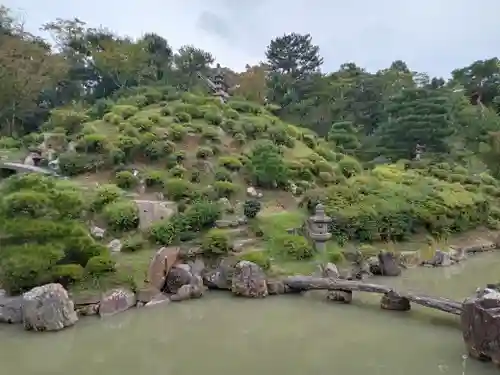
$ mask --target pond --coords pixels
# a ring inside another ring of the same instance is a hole
[[[385,311],[379,308],[380,297],[355,292],[352,304],[346,305],[323,301],[323,291],[299,295],[269,297],[264,300],[251,300],[235,298],[224,292],[209,292],[202,299],[135,309],[107,319],[89,318],[81,320],[75,327],[56,333],[33,333],[23,331],[20,326],[0,325],[0,361],[4,372],[19,375],[86,375],[90,374],[123,375],[147,374],[151,375],[236,374],[242,375],[269,374],[277,375],[332,374],[405,374],[409,375],[460,374],[488,375],[499,373],[491,363],[482,363],[466,357],[458,322],[458,317],[413,305],[410,312]],[[500,271],[500,254],[491,253],[471,258],[463,264],[443,269],[421,268],[406,271],[401,278],[374,279],[374,282],[389,283],[398,287],[461,300],[489,282],[498,282]]]

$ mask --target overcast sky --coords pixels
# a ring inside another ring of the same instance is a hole
[[[396,59],[405,60],[412,70],[427,72],[432,75],[447,76],[452,69],[468,65],[475,60],[499,56],[500,40],[500,0],[264,0],[43,0],[3,0],[3,4],[22,16],[31,31],[36,31],[41,24],[58,18],[70,18],[77,17],[94,27],[103,25],[120,34],[136,37],[146,32],[155,32],[165,37],[174,48],[188,43],[211,52],[222,65],[241,71],[247,63],[252,64],[265,59],[264,52],[271,39],[289,32],[310,33],[325,59],[324,71],[336,70],[340,64],[351,61],[369,70],[375,70],[386,67]]]

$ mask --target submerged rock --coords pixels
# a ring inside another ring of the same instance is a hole
[[[56,331],[73,325],[78,321],[78,317],[75,311],[73,301],[69,298],[66,290],[60,284],[52,283],[36,287],[22,295],[22,315],[24,327],[28,330],[41,331]]]
[[[461,325],[464,341],[470,355],[474,358],[482,360],[492,360],[496,365],[500,365],[500,347],[498,343],[500,342],[500,292],[493,290],[487,290],[466,299],[463,303],[463,307],[461,315]]]
[[[127,289],[122,288],[118,288],[105,293],[102,298],[100,303],[99,310],[99,314],[101,317],[113,315],[127,310],[132,307],[136,305],[136,298],[135,294],[131,291]]]
[[[235,271],[232,278],[232,285],[231,289],[233,294],[239,296],[255,298],[266,297],[268,293],[266,277],[262,269],[255,263],[248,261],[241,261],[236,264]]]

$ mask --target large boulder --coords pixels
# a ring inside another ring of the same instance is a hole
[[[41,331],[56,331],[73,325],[78,321],[78,317],[75,311],[73,302],[69,297],[67,292],[61,284],[52,283],[36,287],[22,295],[22,315],[24,327],[28,330]]]
[[[401,268],[399,267],[398,262],[393,252],[382,251],[378,253],[378,258],[381,275],[386,276],[399,276],[401,273]]]
[[[147,280],[149,285],[153,287],[159,291],[163,288],[166,280],[166,276],[169,272],[171,268],[178,260],[180,249],[179,247],[161,247],[155,254],[149,266]]]
[[[496,365],[500,365],[500,347],[498,343],[500,342],[500,314],[497,312],[500,311],[500,292],[493,290],[480,291],[475,295],[466,299],[463,303],[463,309],[461,315],[461,325],[464,341],[470,355],[476,359],[485,360],[492,360]]]
[[[256,264],[252,262],[243,260],[237,263],[235,269],[232,279],[232,285],[231,289],[233,293],[238,296],[257,298],[265,297],[268,295],[268,291],[266,277],[262,269]]]

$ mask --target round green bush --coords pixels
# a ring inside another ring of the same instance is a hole
[[[242,162],[236,157],[232,156],[226,156],[224,157],[220,157],[218,161],[219,165],[220,165],[226,168],[231,171],[236,171],[240,170],[243,166]]]
[[[82,266],[78,264],[60,264],[62,265],[57,265],[53,268],[51,272],[53,281],[61,284],[66,288],[71,285],[83,279],[84,275],[84,270]]]
[[[289,257],[295,260],[299,260],[308,259],[313,256],[313,250],[312,246],[305,237],[297,235],[293,235],[284,235],[280,240],[281,246],[285,254]]]
[[[109,255],[100,255],[102,256],[97,256],[90,258],[85,267],[85,272],[93,276],[101,276],[108,273],[116,271],[116,267],[115,263],[113,259],[111,259]]]
[[[207,111],[204,115],[204,119],[210,124],[218,126],[222,123],[223,119],[223,117],[219,111],[217,110],[209,110],[211,111]]]
[[[215,128],[211,126],[208,126],[204,128],[202,132],[202,138],[209,141],[216,142],[220,141],[220,135],[219,131]]]
[[[269,270],[271,267],[271,260],[268,252],[264,250],[255,250],[242,254],[238,257],[239,259],[249,261],[256,264],[264,270]]]
[[[177,165],[175,166],[169,170],[169,176],[173,178],[183,178],[185,175],[187,171],[184,167],[180,165]]]
[[[175,142],[178,142],[183,140],[187,134],[187,130],[186,127],[180,124],[173,124],[168,130],[168,135],[169,139]]]
[[[230,241],[228,236],[223,230],[219,229],[211,229],[205,236],[202,243],[202,250],[205,255],[220,255],[227,254],[231,250]]]
[[[51,213],[51,207],[50,197],[46,193],[27,190],[22,190],[6,195],[2,200],[4,213],[9,217],[20,215],[27,216],[35,218],[47,216]]]
[[[180,112],[175,114],[175,120],[181,123],[188,123],[192,121],[191,115],[185,112]]]
[[[338,162],[338,167],[341,173],[347,178],[349,178],[360,173],[362,171],[362,167],[360,163],[355,159],[351,157],[347,156],[346,155],[343,159]]]
[[[162,116],[169,116],[173,115],[173,109],[170,107],[165,103],[165,106],[162,107],[160,112]]]
[[[164,172],[160,171],[151,170],[146,172],[144,177],[145,185],[148,187],[163,187],[165,181]]]
[[[215,181],[213,184],[215,191],[216,191],[219,198],[225,197],[228,198],[235,194],[239,189],[238,185],[228,181]]]
[[[79,152],[85,152],[100,153],[106,151],[107,145],[107,140],[105,135],[101,134],[85,134],[78,142],[75,149]]]
[[[122,245],[121,252],[135,252],[139,251],[145,247],[146,243],[146,241],[140,236],[133,236],[124,240]]]
[[[254,199],[250,199],[245,201],[243,206],[244,214],[246,217],[250,219],[255,218],[260,211],[261,209],[261,205],[260,201]]]
[[[204,146],[206,147],[201,147],[197,150],[196,155],[197,158],[202,159],[206,159],[214,155],[213,154],[212,148],[208,147]]]
[[[123,171],[117,172],[115,175],[115,180],[116,184],[119,188],[126,189],[130,189],[134,187],[138,184],[139,180],[132,172],[125,170]]]
[[[232,179],[231,172],[223,168],[219,168],[215,171],[214,176],[215,181],[225,181],[232,182]]]
[[[113,184],[105,184],[100,186],[95,190],[93,198],[91,204],[91,210],[98,212],[104,208],[108,204],[116,201],[123,197],[124,193],[119,187]]]
[[[225,110],[225,116],[229,119],[234,120],[238,120],[240,116],[238,112],[236,110],[232,109],[229,109]]]
[[[109,204],[104,208],[103,213],[105,219],[108,226],[111,230],[118,231],[128,231],[137,228],[139,225],[139,217],[138,208],[135,202],[126,200],[119,200]]]
[[[131,117],[136,114],[139,110],[137,106],[131,105],[116,105],[112,108],[111,112],[120,116],[124,119],[127,119]]]
[[[170,199],[177,201],[187,198],[191,197],[195,189],[194,185],[190,182],[186,180],[179,178],[170,178],[165,181],[165,195]]]

